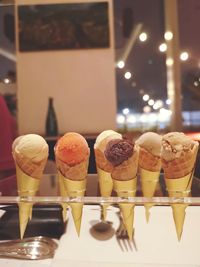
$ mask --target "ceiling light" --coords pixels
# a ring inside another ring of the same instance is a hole
[[[123,69],[125,65],[124,60],[123,62],[122,60],[118,62],[117,65],[118,68]]]
[[[5,84],[9,84],[11,82],[9,78],[4,78],[3,81]]]
[[[154,105],[155,101],[152,99],[151,98],[148,102],[149,105],[152,106]]]
[[[186,52],[182,52],[180,55],[180,59],[183,61],[184,61],[188,60],[189,56],[190,55]]]
[[[159,47],[159,51],[162,52],[166,52],[167,48],[167,47],[166,43],[162,43]]]
[[[148,38],[147,33],[143,32],[139,35],[139,39],[141,42],[145,42],[147,39]]]
[[[172,66],[174,62],[172,58],[168,58],[166,61],[166,65],[168,66]]]
[[[124,76],[126,79],[130,79],[132,75],[131,74],[129,71],[125,73]]]
[[[143,96],[143,100],[146,101],[148,101],[150,97],[148,96],[150,95],[146,94]]]
[[[170,41],[168,40],[172,40],[173,36],[173,33],[170,31],[166,31],[168,32],[165,32],[164,36],[165,40]]]
[[[124,115],[128,115],[130,111],[129,108],[124,108],[122,111],[122,112]]]

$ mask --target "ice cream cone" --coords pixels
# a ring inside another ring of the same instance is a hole
[[[113,181],[111,175],[111,173],[105,171],[97,167],[98,178],[99,180],[100,193],[102,197],[110,197],[113,189]],[[104,204],[102,205],[103,213],[103,219],[106,220],[107,210],[107,206],[108,208],[109,204]]]
[[[179,197],[177,198],[184,197],[188,197],[191,191],[191,187],[193,175],[193,172],[181,178],[173,179],[165,179],[165,181],[169,197]],[[188,205],[186,204],[172,204],[173,216],[175,224],[177,236],[178,240],[180,241],[181,239],[185,217],[185,211]]]
[[[55,149],[55,153],[56,163],[59,175],[60,185],[60,191],[61,195],[63,195],[74,198],[79,197],[83,197],[85,193],[86,189],[86,179],[88,168],[89,159],[90,151],[88,144],[85,138],[81,135],[74,132],[70,132],[65,134],[60,138],[56,144]],[[82,215],[83,203],[75,202],[73,203],[69,203],[71,210],[75,226],[78,236],[80,235],[80,231]]]
[[[139,154],[138,147],[133,145],[134,144],[127,140],[112,140],[107,144],[105,155],[108,160],[112,163],[113,167],[111,174],[113,181],[113,187],[119,197],[134,197],[136,193],[136,187],[137,181],[136,177],[138,165],[138,158]],[[134,209],[134,204],[124,203],[120,205],[120,209],[122,213],[123,221],[128,233],[129,238],[132,239],[133,231]]]
[[[39,187],[39,184],[40,180],[32,177],[23,172],[20,167],[16,163],[16,172],[17,180],[18,194],[20,197],[35,196],[36,193]],[[32,212],[32,208],[33,204],[31,203],[26,203],[25,201],[23,202],[19,202],[18,207],[19,205],[19,217],[20,231],[20,235],[21,239],[23,238],[26,228],[28,222],[31,216]]]
[[[83,197],[85,193],[86,187],[86,179],[80,180],[81,181],[75,180],[71,180],[66,178],[60,173],[59,172],[59,176],[63,181],[65,192],[66,195],[70,197]],[[75,226],[78,236],[80,235],[80,231],[82,215],[83,203],[70,203],[69,206],[71,207],[72,213],[73,218]]]
[[[88,166],[88,159],[85,161],[81,163],[74,166],[70,166],[61,161],[57,158],[56,161],[58,172],[59,181],[61,181],[60,185],[60,189],[61,195],[71,197],[83,197],[85,193],[86,189],[86,178]],[[75,226],[78,236],[80,235],[80,231],[82,215],[83,203],[70,203],[69,205],[71,208],[73,218]],[[67,204],[68,203],[64,203],[64,208]],[[65,216],[64,212],[62,216]]]
[[[15,161],[18,192],[18,195],[22,197],[35,196],[37,191],[39,187],[40,179],[42,177],[45,166],[47,161],[48,155],[48,145],[44,139],[44,138],[38,135],[34,134],[29,134],[20,136],[15,139],[12,145],[13,157]],[[20,234],[21,238],[23,238],[24,234],[28,221],[28,220],[32,218],[32,208],[33,204],[24,201],[19,203],[19,212]]]
[[[132,179],[127,181],[121,181],[113,179],[113,181],[114,189],[119,197],[127,198],[130,197],[135,197],[136,193],[137,183],[137,179],[136,177]],[[134,209],[135,205],[131,203],[132,204],[127,203],[119,204],[122,215],[123,221],[125,226],[130,240],[132,239],[133,235],[133,229],[134,213]]]
[[[162,159],[162,165],[164,172],[165,181],[168,193],[170,197],[186,197],[190,195],[192,182],[194,169],[198,150],[198,143],[193,141],[191,148],[186,151],[182,151],[179,157],[173,160],[169,161]],[[184,221],[185,217],[185,211],[188,205],[184,204],[172,204],[173,214],[177,235],[178,240],[180,241],[183,230]]]
[[[146,197],[150,198],[154,196],[155,191],[158,184],[159,177],[161,166],[161,158],[160,156],[161,152],[162,138],[159,134],[152,132],[146,132],[140,136],[136,141],[136,143],[139,147],[139,168],[141,184],[142,188],[143,196]],[[150,208],[154,205],[151,203],[146,203],[145,205],[144,203],[145,209],[146,221],[148,222],[149,221],[150,213]]]

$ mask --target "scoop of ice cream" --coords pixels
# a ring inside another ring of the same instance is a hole
[[[112,130],[106,130],[104,131],[98,135],[96,141],[94,145],[94,149],[98,149],[102,151],[103,153],[105,149],[108,142],[113,139],[122,139],[122,135]]]
[[[109,141],[106,147],[105,154],[105,156],[110,163],[114,166],[118,166],[119,165],[130,158],[133,154],[134,146],[129,140],[118,139],[114,139],[114,140]]]
[[[20,136],[14,140],[12,147],[14,152],[15,153],[19,154],[28,159],[33,161],[34,162],[39,162],[48,157],[48,145],[45,140],[44,138],[39,135],[35,134],[26,134],[28,135],[24,135]]]
[[[59,139],[56,145],[55,150],[56,157],[65,163],[70,166],[73,166],[80,163],[84,161],[88,158],[89,154],[89,148],[87,142],[83,136],[77,133],[73,132],[68,132],[70,133],[67,133]]]
[[[166,161],[170,161],[180,157],[182,153],[183,152],[187,153],[189,151],[193,149],[194,145],[196,145],[197,142],[193,140],[188,136],[181,132],[171,132],[167,134],[165,134],[162,138],[162,146],[161,157]]]
[[[143,148],[155,156],[160,156],[161,152],[162,138],[159,134],[152,132],[147,132],[143,134],[137,139],[136,144]]]

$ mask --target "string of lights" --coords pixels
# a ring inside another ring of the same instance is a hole
[[[155,99],[145,92],[145,90],[139,90],[143,93],[140,93],[142,99],[144,104],[143,109],[143,114],[133,113],[130,108],[126,107],[122,108],[122,112],[117,115],[117,121],[118,125],[123,125],[128,126],[124,124],[133,124],[137,125],[138,122],[142,122],[144,123],[148,121],[151,125],[153,121],[159,124],[162,122],[169,123],[170,119],[171,112],[169,108],[171,101],[170,99],[163,100],[159,99]],[[126,70],[126,62],[122,60],[119,60],[116,65],[117,68],[123,70],[122,74],[126,80],[130,80],[133,87],[136,86],[136,82],[133,80],[135,79],[134,75],[130,70]],[[173,39],[173,33],[169,31],[164,33],[164,38],[165,42],[160,43],[158,47],[158,51],[162,53],[166,53],[168,48],[167,43]],[[148,33],[143,31],[139,34],[138,39],[140,42],[144,43],[148,41],[149,37]],[[186,51],[182,51],[179,57],[182,62],[189,60],[191,55]],[[168,58],[164,61],[168,66],[173,64],[173,59]],[[194,81],[194,86],[199,86],[200,82],[200,78]]]

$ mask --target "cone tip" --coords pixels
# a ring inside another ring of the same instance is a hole
[[[146,218],[146,222],[149,223],[150,215],[150,213],[147,209],[145,213]]]
[[[23,239],[25,232],[27,224],[27,222],[25,223],[20,223],[20,238]]]

